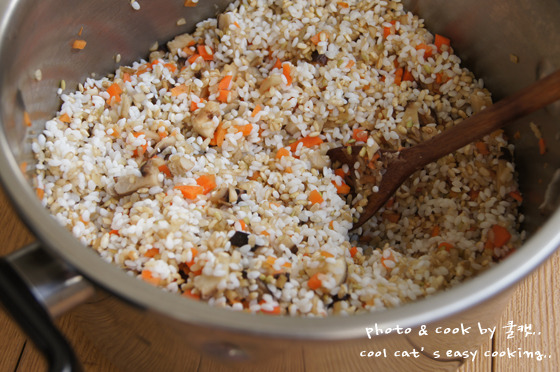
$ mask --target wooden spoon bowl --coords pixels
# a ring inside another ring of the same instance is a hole
[[[479,113],[469,118],[424,142],[408,148],[402,149],[393,156],[387,156],[391,151],[380,150],[379,154],[384,166],[380,183],[377,185],[378,191],[369,195],[367,204],[353,228],[359,228],[383,206],[410,175],[421,169],[426,165],[475,141],[517,119],[540,109],[560,99],[560,69],[516,93],[483,110]],[[360,161],[364,156],[360,154],[362,146],[344,146],[329,150],[327,154],[330,158],[332,163],[348,164],[352,170],[355,163]],[[360,167],[357,172],[364,172]]]

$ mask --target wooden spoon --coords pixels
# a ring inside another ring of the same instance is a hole
[[[531,113],[552,103],[560,98],[560,69],[516,93],[483,110],[479,113],[463,121],[426,141],[398,152],[380,150],[380,158],[383,162],[385,171],[378,186],[378,191],[369,196],[367,204],[353,228],[359,228],[384,205],[406,179],[413,173],[421,169],[426,165],[482,137],[521,117]],[[350,165],[350,170],[359,159],[362,146],[344,146],[329,150],[327,153],[333,164],[337,162]],[[391,152],[395,156],[387,156]]]

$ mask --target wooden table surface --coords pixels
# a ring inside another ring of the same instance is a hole
[[[495,335],[480,346],[477,357],[474,362],[468,361],[461,367],[460,372],[474,371],[479,372],[500,371],[526,372],[541,371],[558,371],[560,356],[560,273],[560,250],[533,274],[520,283],[502,316]],[[11,372],[46,371],[46,363],[33,345],[0,308],[0,372]],[[101,355],[95,348],[74,325],[73,313],[69,313],[57,320],[58,325],[70,340],[87,372],[116,372],[120,371]],[[2,190],[0,192],[0,255],[4,255],[34,240],[32,236],[17,217]],[[526,337],[516,332],[514,338],[508,338],[504,327],[510,321],[517,325],[531,325],[536,334]],[[518,352],[533,351],[533,358],[485,357],[479,357],[485,352],[499,352],[509,350]],[[547,356],[538,361],[537,352]]]

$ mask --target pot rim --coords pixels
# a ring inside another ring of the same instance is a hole
[[[104,261],[92,250],[84,245],[59,223],[41,204],[26,181],[10,150],[3,125],[0,135],[0,178],[7,193],[23,221],[48,250],[58,255],[85,277],[104,290],[136,306],[159,313],[179,321],[238,332],[258,334],[266,336],[302,339],[345,339],[365,336],[365,328],[377,325],[382,328],[392,328],[397,325],[404,328],[428,324],[468,309],[495,296],[525,277],[553,253],[560,244],[560,210],[556,211],[542,227],[527,240],[519,250],[500,263],[471,279],[449,289],[393,309],[351,316],[332,316],[321,318],[274,316],[233,311],[208,305],[206,302],[196,301],[163,291],[127,274],[122,269]]]

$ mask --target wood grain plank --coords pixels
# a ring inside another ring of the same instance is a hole
[[[557,251],[549,260],[534,273],[521,283],[509,303],[502,317],[495,336],[495,350],[499,352],[508,350],[516,351],[541,352],[547,357],[540,361],[535,357],[521,357],[510,358],[506,356],[493,358],[493,371],[500,371],[532,372],[537,371],[558,371],[558,361],[560,357],[560,276],[560,251]],[[516,325],[532,325],[532,331],[537,334],[526,336],[519,332],[514,332],[513,338],[508,338],[507,329],[502,328],[511,321]]]
[[[481,344],[477,350],[477,356],[474,361],[468,360],[459,368],[457,372],[488,372],[492,371],[492,363],[491,358],[480,357],[484,352],[488,350],[492,351],[492,339],[489,335],[486,340]]]

